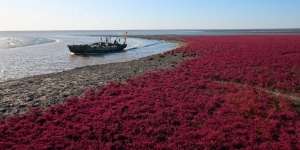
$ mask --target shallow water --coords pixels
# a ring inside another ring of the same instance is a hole
[[[68,31],[69,32],[20,32],[0,33],[0,82],[12,79],[16,79],[36,75],[58,72],[84,66],[117,62],[122,62],[136,59],[168,51],[176,47],[176,43],[172,43],[164,41],[154,40],[150,40],[135,38],[129,38],[127,50],[125,52],[96,56],[78,56],[70,53],[67,47],[68,44],[77,44],[92,43],[99,40],[99,36],[91,35],[92,32],[77,31],[72,32]],[[103,35],[103,32],[97,32],[98,35]],[[115,33],[117,36],[119,33]]]

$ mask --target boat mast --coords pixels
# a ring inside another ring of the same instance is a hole
[[[125,32],[125,40],[124,44],[128,43],[127,42],[127,38],[128,32]]]

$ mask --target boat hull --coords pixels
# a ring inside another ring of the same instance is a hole
[[[72,53],[80,55],[81,54],[100,54],[113,53],[120,52],[124,51],[124,50],[127,46],[127,44],[121,44],[116,46],[116,45],[108,47],[92,47],[88,45],[69,45],[68,47],[69,49]]]

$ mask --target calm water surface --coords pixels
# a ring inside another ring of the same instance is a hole
[[[176,47],[176,44],[164,41],[154,40],[150,40],[135,38],[129,38],[127,50],[125,52],[96,56],[78,56],[70,53],[67,47],[68,44],[77,44],[92,43],[98,41],[100,36],[108,34],[118,35],[122,33],[102,32],[98,31],[98,32],[75,31],[73,32],[70,31],[66,32],[0,32],[0,82],[12,79],[16,79],[36,75],[58,72],[84,66],[117,62],[122,62],[136,59],[168,51]]]

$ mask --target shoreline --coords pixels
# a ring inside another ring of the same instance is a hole
[[[0,62],[0,82],[2,82],[14,80],[33,76],[53,73],[65,71],[81,67],[93,65],[97,65],[111,63],[124,62],[134,60],[174,49],[178,44],[161,40],[150,40],[139,38],[129,38],[128,48],[124,52],[126,53],[119,53],[104,55],[100,55],[89,56],[85,56],[71,55],[67,46],[71,42],[64,38],[60,36],[56,38],[52,38],[58,40],[63,40],[61,42],[57,42],[44,44],[40,44],[29,46],[20,47],[4,50],[0,49],[1,53],[4,53]],[[90,38],[88,37],[79,37],[82,38]]]
[[[154,39],[172,42],[176,42],[177,44],[176,48],[166,52],[130,61],[124,62],[96,65],[80,67],[65,71],[54,73],[39,75],[6,81],[0,83],[0,118],[26,113],[31,108],[46,108],[52,105],[62,103],[70,96],[80,96],[86,89],[93,88],[100,88],[108,83],[112,81],[121,82],[133,77],[140,75],[146,72],[153,71],[159,69],[167,69],[172,68],[185,59],[186,59],[184,55],[178,53],[175,55],[168,54],[168,52],[180,47],[184,46],[183,41],[171,40],[163,36],[159,36]],[[145,38],[148,36],[143,36],[141,38]],[[153,38],[149,36],[148,38]]]
[[[87,67],[92,66],[106,65],[109,64],[122,63],[139,60],[145,58],[162,54],[167,53],[181,47],[185,46],[185,42],[183,42],[180,38],[176,38],[176,36],[156,36],[148,35],[150,36],[144,35],[146,36],[129,36],[127,37],[134,38],[139,38],[143,39],[154,40],[167,41],[167,42],[176,44],[176,47],[167,51],[162,52],[157,54],[154,54],[147,56],[139,58],[126,61],[118,62],[112,62],[103,64],[99,64],[83,66],[76,67],[72,69],[64,70],[61,71],[48,73],[42,74],[33,75],[19,78],[10,78],[6,80],[0,80],[0,85],[3,83],[16,81],[18,80],[22,80],[24,79],[42,76],[46,76],[48,75],[61,73],[70,71]],[[50,44],[48,43],[43,43],[46,44]],[[0,98],[0,102],[1,104],[1,100]],[[1,94],[0,97],[1,99]],[[56,42],[55,40],[54,42]],[[51,43],[53,43],[52,41]],[[28,47],[30,47],[29,45]],[[1,90],[1,86],[0,88]]]

